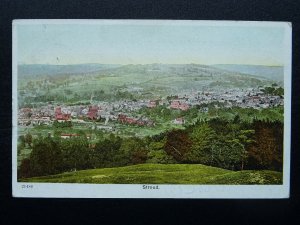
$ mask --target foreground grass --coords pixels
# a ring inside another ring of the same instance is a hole
[[[30,178],[19,180],[23,182],[38,182],[61,183],[85,183],[108,184],[282,184],[282,173],[273,171],[252,171],[248,170],[236,172],[219,168],[207,166],[199,164],[194,165],[186,164],[142,164],[123,167],[83,170],[74,172],[67,172],[61,174],[39,177]]]

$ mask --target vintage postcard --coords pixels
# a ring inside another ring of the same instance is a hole
[[[290,164],[291,73],[291,24],[286,22],[135,20],[14,20],[13,25],[13,181],[13,197],[135,198],[289,198]]]

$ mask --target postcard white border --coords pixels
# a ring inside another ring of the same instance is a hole
[[[212,199],[216,198],[243,199],[248,198],[263,199],[273,198],[277,199],[282,198],[288,198],[290,189],[290,163],[291,111],[291,63],[292,25],[288,22],[272,22],[250,21],[203,21],[181,20],[13,20],[13,29],[12,76],[12,126],[12,189],[14,197],[30,197],[63,198],[207,198]],[[17,25],[31,25],[33,24],[89,24],[114,25],[118,24],[127,25],[153,25],[158,24],[178,26],[177,25],[221,26],[280,27],[284,28],[285,63],[284,64],[284,92],[285,97],[284,104],[284,148],[283,185],[158,185],[160,189],[143,189],[141,184],[71,184],[49,183],[27,183],[17,182],[17,82],[17,43]],[[32,188],[24,188],[24,185],[32,186]]]

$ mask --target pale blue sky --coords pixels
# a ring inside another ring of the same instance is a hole
[[[39,24],[31,25],[17,25],[17,42],[18,64],[72,64],[87,63],[120,64],[174,63],[179,64],[190,63],[207,64],[246,64],[269,65],[284,65],[284,29],[280,27],[228,26],[197,26],[193,25],[187,26],[179,25],[175,26],[161,25],[142,25],[118,24],[112,25],[90,24],[51,24],[43,25]]]

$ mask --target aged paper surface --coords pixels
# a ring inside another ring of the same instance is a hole
[[[286,22],[131,20],[14,20],[13,25],[13,166],[13,197],[69,197],[92,198],[289,198],[290,160],[291,68],[291,24]]]

